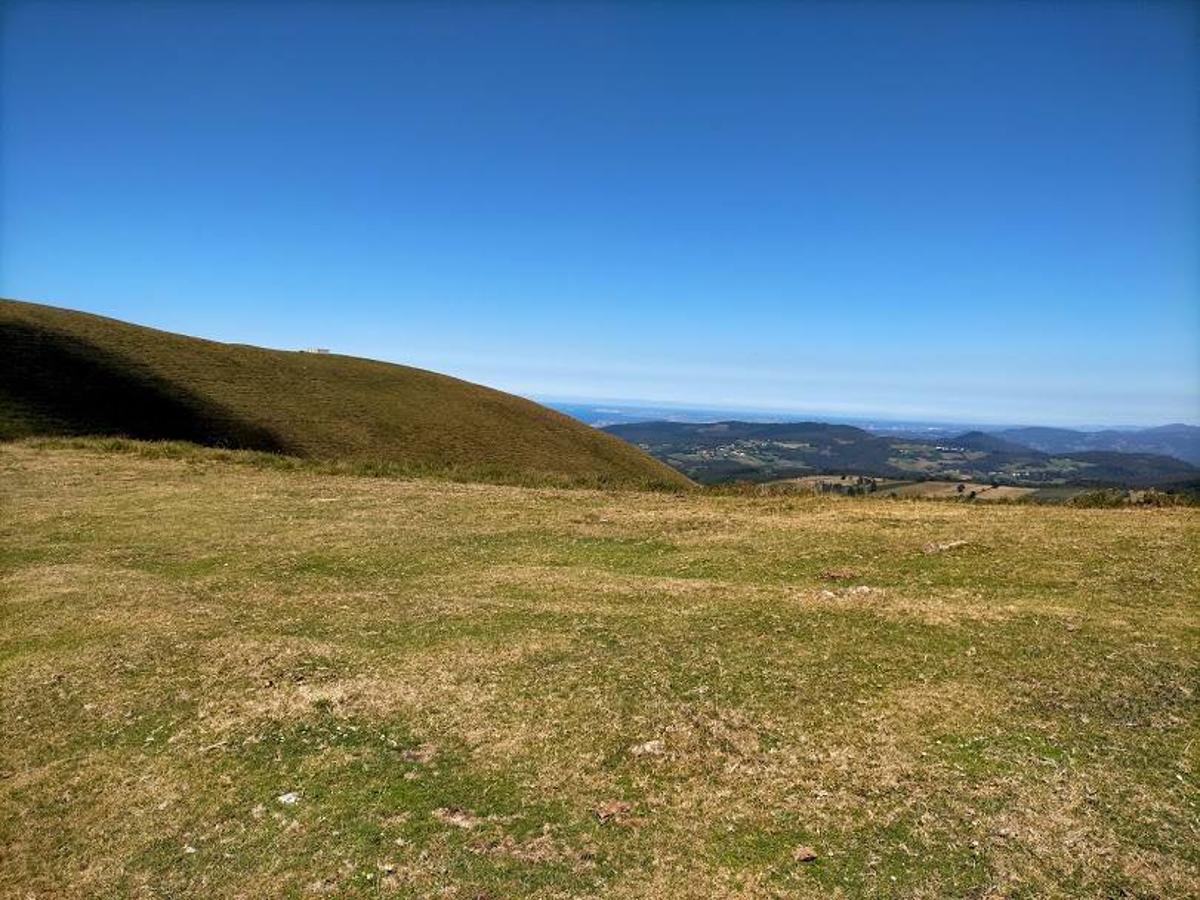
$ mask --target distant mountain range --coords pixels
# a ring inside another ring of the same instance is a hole
[[[1171,424],[1132,431],[1108,430],[1091,432],[1049,427],[1029,427],[1009,428],[995,433],[1001,438],[1042,452],[1055,454],[1088,451],[1111,451],[1115,452],[1165,455],[1200,465],[1200,427],[1183,424]]]
[[[1026,448],[1052,454],[1097,451],[1166,455],[1200,466],[1200,427],[1183,423],[1144,428],[1072,429],[1059,427],[985,426],[941,422],[895,421],[866,417],[810,415],[789,417],[780,411],[722,409],[615,401],[605,402],[559,402],[547,401],[548,405],[595,427],[652,422],[668,422],[702,424],[733,421],[758,424],[788,424],[789,419],[857,427],[876,436],[935,441],[950,440],[967,432],[978,431]]]
[[[765,481],[809,475],[848,473],[900,479],[966,479],[1025,486],[1082,485],[1137,487],[1168,487],[1200,483],[1200,469],[1183,459],[1159,453],[1129,452],[1137,446],[1163,446],[1155,428],[1145,443],[1126,441],[1127,450],[1091,449],[1049,452],[1015,441],[1013,428],[996,433],[970,431],[949,438],[875,434],[854,426],[816,422],[768,423],[733,421],[698,423],[655,421],[608,426],[605,430],[633,443],[702,484],[740,480]],[[1186,444],[1176,429],[1191,426],[1167,426],[1172,448]],[[1046,428],[1056,434],[1088,438],[1088,433]],[[1112,433],[1127,438],[1143,433]]]

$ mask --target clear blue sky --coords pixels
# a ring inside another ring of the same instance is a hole
[[[1137,424],[1200,420],[1200,122],[1197,6],[1187,3],[608,4],[7,2],[0,48],[0,294],[77,308],[201,336],[281,347],[316,346],[424,366],[529,395],[642,399],[980,421]]]

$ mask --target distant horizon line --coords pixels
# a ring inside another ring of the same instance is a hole
[[[347,351],[332,349],[325,352],[385,363],[419,368],[526,398],[544,405],[563,404],[609,405],[643,409],[672,409],[695,412],[739,413],[782,418],[771,421],[830,421],[848,423],[878,422],[896,425],[932,426],[961,426],[994,429],[1041,427],[1087,432],[1114,431],[1137,431],[1174,426],[1200,427],[1200,421],[1176,420],[1156,423],[1120,424],[1097,422],[1070,424],[979,418],[953,418],[940,413],[927,414],[916,413],[824,411],[808,408],[684,401],[560,394],[538,390],[528,391],[499,386],[490,380],[484,381],[441,366],[435,368],[412,361],[347,348]],[[0,300],[73,312],[149,329],[218,343],[237,344],[295,353],[298,348],[291,343],[274,342],[249,343],[243,338],[213,337],[189,331],[177,331],[160,324],[151,324],[79,306],[6,295],[0,291]]]
[[[884,422],[895,425],[968,426],[1009,429],[1014,428],[1049,428],[1085,432],[1112,431],[1138,431],[1176,426],[1200,428],[1200,422],[1175,421],[1144,424],[1119,425],[1108,423],[1093,423],[1072,425],[1036,423],[1007,420],[992,420],[946,417],[936,414],[927,417],[919,415],[901,416],[891,413],[865,413],[829,412],[791,407],[755,406],[738,404],[700,403],[687,401],[559,395],[539,392],[521,394],[531,400],[547,405],[608,405],[633,409],[670,409],[699,413],[741,413],[765,416],[789,416],[788,421],[803,421],[795,417],[804,416],[806,421],[839,420],[850,422]]]

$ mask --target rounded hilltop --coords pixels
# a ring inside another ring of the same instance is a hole
[[[0,439],[40,436],[118,435],[145,440],[183,440],[203,445],[266,451],[305,458],[381,466],[382,470],[474,480],[643,488],[679,488],[691,483],[682,475],[621,440],[526,399],[427,370],[324,352],[283,351],[211,341],[152,329],[81,312],[11,300],[0,301]]]

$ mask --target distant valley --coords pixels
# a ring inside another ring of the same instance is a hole
[[[703,423],[657,421],[612,425],[603,429],[638,446],[702,484],[742,481],[761,482],[836,473],[915,481],[946,479],[1036,487],[1073,486],[1143,488],[1195,488],[1200,482],[1200,470],[1186,459],[1141,449],[1149,447],[1193,455],[1200,429],[1184,425],[1137,432],[1076,433],[1065,429],[1012,429],[994,433],[971,431],[949,437],[928,437],[910,434],[877,434],[855,426],[817,422],[771,423],[732,421]],[[1062,450],[1046,450],[1015,440],[1030,433],[1045,447],[1068,447]]]
[[[814,411],[787,414],[779,410],[759,409],[740,409],[640,403],[632,401],[589,402],[540,400],[547,405],[597,428],[651,422],[706,424],[731,421],[770,424],[804,421],[853,426],[876,436],[913,438],[923,441],[944,441],[968,432],[979,431],[1027,448],[1051,454],[1099,451],[1163,455],[1200,465],[1200,427],[1180,423],[1144,428],[1074,428],[1037,426],[983,425],[967,422],[926,421],[860,416],[827,415]]]

